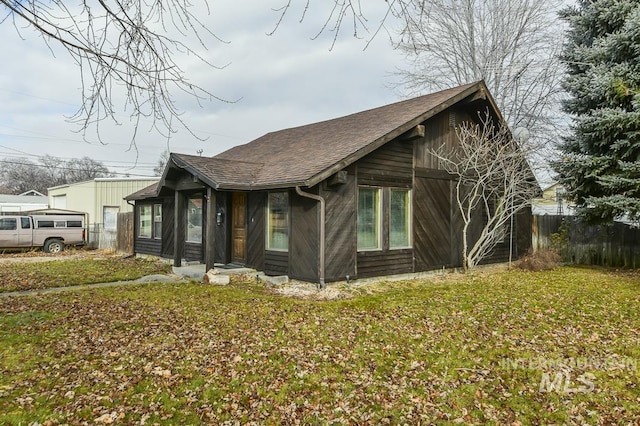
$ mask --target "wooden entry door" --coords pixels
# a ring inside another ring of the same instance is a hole
[[[232,254],[231,258],[232,262],[245,264],[246,258],[246,230],[247,226],[246,219],[246,193],[232,193],[232,225]]]

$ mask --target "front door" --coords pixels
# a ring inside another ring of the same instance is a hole
[[[232,262],[244,264],[246,260],[246,193],[232,193]]]

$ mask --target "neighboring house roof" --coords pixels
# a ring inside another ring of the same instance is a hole
[[[25,205],[32,204],[41,204],[48,205],[48,197],[43,195],[22,195],[4,194],[0,194],[0,203],[5,204],[21,204]]]
[[[32,189],[32,190],[27,191],[20,194],[18,195],[23,196],[42,196],[46,197],[46,195],[41,193],[41,192]]]
[[[170,168],[174,166],[188,171],[215,189],[233,189],[237,190],[285,188],[296,186],[312,186],[329,177],[393,139],[409,131],[422,122],[462,100],[474,96],[479,96],[490,103],[495,114],[500,114],[484,83],[480,81],[330,120],[269,133],[249,143],[232,148],[212,158],[171,153],[169,164],[157,188],[162,188]]]

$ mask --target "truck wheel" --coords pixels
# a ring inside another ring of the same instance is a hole
[[[45,252],[54,254],[62,252],[64,249],[64,244],[61,240],[57,239],[51,239],[45,242],[44,249]]]

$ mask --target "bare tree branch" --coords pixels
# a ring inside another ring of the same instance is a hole
[[[485,81],[509,125],[513,128],[522,127],[528,129],[531,136],[530,143],[536,146],[537,150],[529,150],[534,167],[546,164],[550,149],[556,145],[558,132],[567,125],[560,110],[561,80],[564,69],[558,58],[562,42],[561,24],[556,15],[559,0],[407,0],[407,7],[416,18],[405,21],[398,47],[411,62],[410,66],[396,72],[402,78],[399,86],[411,95],[443,89],[480,80]]]
[[[124,109],[137,127],[142,118],[151,119],[153,127],[166,136],[177,132],[176,124],[190,131],[175,101],[175,92],[188,94],[198,100],[213,99],[226,102],[208,90],[189,81],[178,62],[180,55],[189,55],[214,68],[220,68],[209,62],[198,52],[207,48],[204,36],[213,38],[216,42],[227,43],[210,31],[194,12],[195,6],[188,0],[150,1],[128,0],[84,0],[77,7],[59,0],[46,1],[36,0],[16,1],[0,0],[0,4],[7,13],[0,22],[11,21],[19,34],[27,26],[40,33],[47,44],[54,42],[62,46],[80,67],[82,104],[70,120],[80,125],[80,130],[84,137],[94,126],[100,141],[100,123],[106,119],[120,125],[117,115],[120,110],[120,90],[124,91]],[[137,151],[134,131],[130,147]],[[198,6],[208,9],[207,1],[203,0]]]

